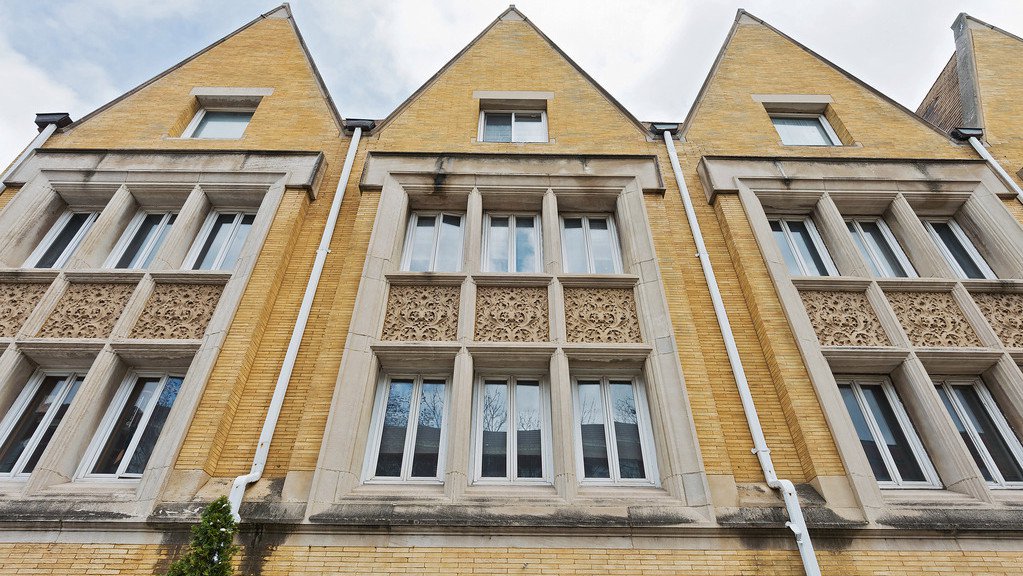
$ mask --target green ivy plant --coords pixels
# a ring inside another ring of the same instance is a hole
[[[187,554],[173,563],[166,576],[229,576],[233,574],[231,558],[239,549],[233,543],[234,536],[237,531],[237,525],[232,516],[228,499],[222,496],[206,507],[202,513],[199,524],[191,528],[192,537]]]

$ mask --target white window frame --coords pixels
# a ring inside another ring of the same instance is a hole
[[[595,375],[579,374],[572,376],[573,409],[574,413],[574,444],[576,469],[579,484],[583,486],[659,486],[659,475],[657,469],[653,435],[645,388],[642,379],[636,376]],[[620,471],[615,434],[613,430],[613,421],[609,389],[611,381],[620,382],[631,381],[636,406],[641,449],[646,477],[641,479],[624,479],[620,477]],[[605,442],[607,447],[610,478],[586,478],[583,457],[583,449],[581,433],[581,421],[582,413],[579,395],[579,380],[586,381],[600,381],[601,397],[604,407],[604,424]]]
[[[838,276],[839,273],[822,238],[819,233],[811,217],[797,218],[787,218],[783,216],[768,217],[769,223],[775,220],[779,222],[790,251],[793,255],[801,272],[801,276],[808,277],[823,277],[807,263],[803,261],[803,257],[793,241],[793,235],[788,225],[788,221],[802,221],[808,229],[813,246],[821,257],[829,276]],[[772,238],[774,233],[772,229]]]
[[[959,278],[971,280],[939,235],[932,225],[936,223],[943,223],[947,224],[966,251],[969,256],[979,268],[986,279],[996,279],[997,277],[975,246],[954,218],[935,218],[923,220],[925,227],[945,259],[955,272]]]
[[[196,137],[195,133],[207,112],[223,112],[250,113],[254,115],[257,107],[209,107],[211,108],[201,107],[195,115],[182,133],[181,138],[186,139],[213,140],[238,140],[243,137],[245,131],[251,123],[251,117],[242,134],[237,138],[212,138]]]
[[[981,379],[974,378],[944,378],[934,380],[935,386],[943,388],[948,396],[959,420],[963,423],[977,451],[994,480],[988,482],[988,486],[993,489],[1019,488],[1023,487],[1023,481],[1007,482],[994,462],[989,451],[981,439],[971,420],[967,415],[958,397],[954,394],[953,386],[969,385],[974,388],[990,418],[1018,464],[1023,465],[1023,446],[1012,430],[994,399]]]
[[[488,109],[480,111],[477,140],[479,142],[502,143],[506,144],[511,143],[546,143],[550,142],[547,115],[546,111],[541,109],[520,109],[516,110],[506,109]],[[515,128],[516,123],[515,115],[519,113],[528,114],[540,114],[542,127],[545,135],[545,140],[527,141],[521,141],[516,139]],[[497,142],[485,140],[485,119],[487,114],[512,114],[511,127],[512,134],[510,142]]]
[[[882,270],[883,258],[874,251],[870,244],[865,240],[866,236],[860,223],[869,222],[877,224],[883,237],[894,254],[899,263],[907,273],[907,277],[914,278],[918,276],[915,270],[901,246],[883,218],[850,218],[845,221],[853,225],[874,266],[878,270]],[[891,278],[900,278],[898,275]]]
[[[781,140],[782,136],[772,121],[777,118],[780,119],[791,118],[810,119],[817,119],[831,143],[829,144],[790,144],[782,141],[783,146],[842,146],[843,144],[831,125],[823,114],[776,113],[768,113],[776,130]]]
[[[73,215],[83,213],[90,215],[73,237],[50,269],[62,268],[77,250],[85,236],[97,220],[99,213],[95,211],[77,211],[68,209],[60,215],[43,238],[24,263],[25,268],[34,268],[42,257],[59,235]]]
[[[129,474],[125,472],[133,457],[138,444],[145,432],[152,414],[170,377],[184,379],[183,375],[157,371],[131,371],[120,384],[105,412],[104,416],[94,435],[75,475],[75,479],[133,482],[137,482],[144,474]],[[118,418],[133,389],[137,384],[139,378],[161,378],[158,386],[144,412],[134,435],[127,447],[115,474],[101,474],[91,473],[107,440],[112,432]]]
[[[147,216],[155,214],[162,214],[157,233],[143,245],[139,249],[133,260],[139,260],[144,261],[150,257],[154,249],[158,250],[160,246],[155,246],[163,233],[164,229],[174,225],[168,221],[177,213],[169,211],[164,212],[158,211],[139,211],[133,218],[123,233],[104,264],[105,268],[113,269],[124,255],[134,237],[142,225]]]
[[[221,271],[221,266],[243,220],[245,216],[257,216],[254,212],[222,210],[211,210],[203,224],[184,261],[183,269],[192,270],[197,261],[203,246],[207,240],[219,215],[233,214],[234,218],[228,238],[218,253],[212,265],[208,270],[213,271]],[[239,255],[244,255],[244,245]]]
[[[0,422],[0,445],[7,441],[17,423],[29,407],[29,403],[38,391],[45,379],[49,377],[60,377],[64,379],[55,401],[47,411],[36,430],[30,438],[23,452],[9,473],[0,473],[0,479],[14,479],[21,480],[26,479],[31,475],[21,471],[37,448],[42,436],[41,432],[47,429],[55,417],[57,412],[72,388],[71,384],[80,376],[84,377],[88,369],[84,370],[62,371],[37,370],[31,377],[6,414]]]
[[[509,269],[506,273],[526,274],[537,273],[542,273],[544,267],[542,247],[542,223],[540,215],[536,213],[494,213],[486,212],[484,216],[483,228],[484,234],[482,245],[482,267],[484,272],[502,273],[502,271],[490,270],[489,246],[492,217],[509,218],[509,240],[508,255]],[[520,219],[533,219],[534,224],[533,233],[536,249],[536,260],[534,270],[524,271],[512,270],[516,261],[516,222]]]
[[[433,234],[432,245],[429,269],[423,273],[435,273],[440,232],[443,216],[457,216],[460,220],[459,228],[460,238],[457,259],[459,263],[458,270],[446,273],[457,273],[463,271],[465,266],[464,256],[465,233],[467,216],[465,213],[445,211],[415,211],[409,216],[403,247],[401,266],[401,271],[409,271],[412,254],[411,250],[413,237],[420,217],[429,217],[434,219],[435,223]]]
[[[473,484],[515,484],[550,485],[552,481],[553,462],[551,436],[551,415],[550,392],[546,377],[531,375],[488,374],[477,377],[474,392],[472,430],[472,442]],[[482,419],[484,389],[486,381],[498,381],[504,381],[508,388],[508,408],[509,418],[507,436],[507,476],[503,478],[493,477],[483,477],[482,472],[482,444],[483,440]],[[517,478],[517,414],[515,406],[515,388],[518,381],[539,381],[541,420],[540,425],[541,432],[542,472],[541,478]]]
[[[440,485],[444,483],[446,456],[450,423],[450,407],[452,380],[451,375],[424,373],[414,374],[395,373],[382,375],[378,382],[369,442],[364,463],[363,482],[367,484],[419,484]],[[393,380],[413,380],[413,388],[403,454],[401,475],[397,477],[379,477],[375,475],[381,440],[390,385]],[[444,406],[442,416],[441,434],[439,442],[437,472],[435,477],[412,477],[411,471],[418,425],[421,391],[424,380],[442,380],[444,384]]]
[[[937,473],[891,381],[886,377],[843,376],[835,379],[839,385],[849,385],[884,462],[892,479],[891,481],[875,480],[882,489],[941,489],[942,485]],[[862,391],[862,386],[879,386],[886,398],[907,441],[926,479],[925,481],[903,481],[878,425]]]
[[[590,219],[606,219],[610,233],[613,246],[612,253],[613,264],[615,269],[612,274],[623,274],[622,249],[619,237],[617,233],[617,227],[613,213],[605,213],[579,214],[567,213],[559,215],[560,223],[562,254],[562,267],[564,272],[568,260],[568,256],[565,238],[565,218],[582,218],[583,234],[587,259],[587,274],[596,274],[594,257],[591,244],[590,227]]]

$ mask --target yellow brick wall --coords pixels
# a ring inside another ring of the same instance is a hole
[[[17,193],[21,188],[17,186],[13,186],[4,189],[0,194],[0,211],[4,208]]]
[[[1023,166],[1023,132],[1020,121],[1023,116],[1023,72],[1019,65],[1023,58],[1023,41],[981,25],[971,25],[977,74],[986,140],[992,154],[1014,178],[1017,184],[1023,185],[1023,181],[1017,173]]]

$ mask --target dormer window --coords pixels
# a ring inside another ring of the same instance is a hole
[[[485,142],[548,142],[546,115],[545,111],[483,111],[481,122],[481,140]]]
[[[273,93],[273,88],[209,87],[195,87],[190,94],[196,99],[198,107],[194,115],[182,133],[180,138],[195,139],[238,139],[242,138],[258,106],[263,98]]]

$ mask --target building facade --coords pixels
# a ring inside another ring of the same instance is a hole
[[[202,505],[229,493],[241,519],[239,571],[244,574],[640,574],[1020,574],[1023,570],[1023,201],[1020,197],[1020,38],[963,15],[955,24],[957,52],[914,114],[767,24],[741,10],[685,122],[641,123],[518,11],[511,7],[385,119],[355,120],[338,113],[285,4],[84,118],[40,117],[40,146],[6,172],[0,200],[0,573],[160,574],[180,552]],[[982,150],[949,135],[954,128],[982,128]]]

